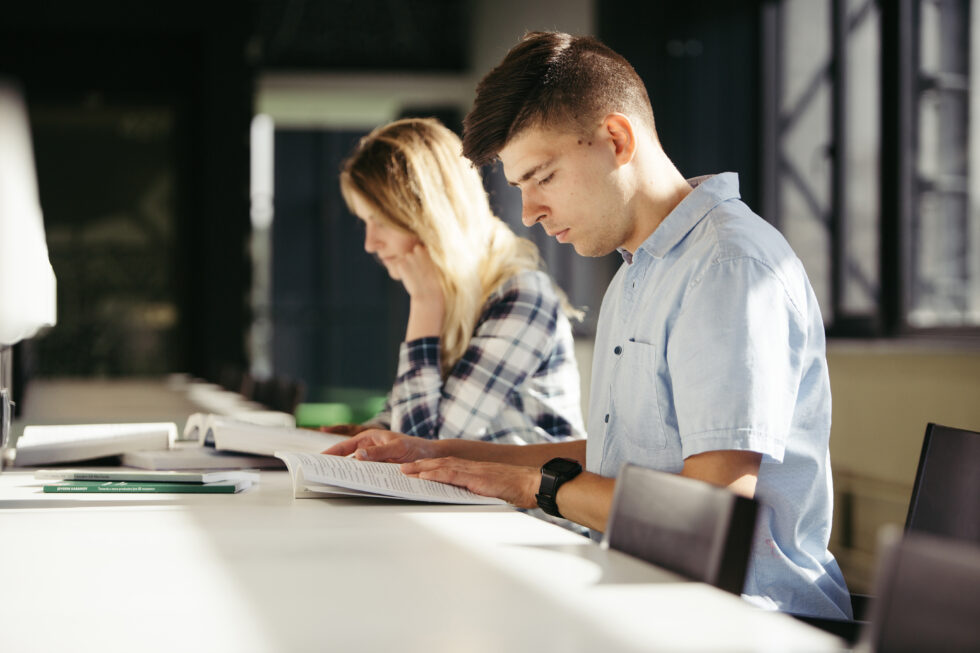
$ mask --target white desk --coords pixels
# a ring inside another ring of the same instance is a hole
[[[687,582],[614,551],[606,551],[573,533],[506,508],[441,506],[354,499],[292,499],[286,472],[262,472],[262,483],[240,495],[44,495],[30,472],[0,472],[0,650],[5,652],[52,651],[188,651],[222,652],[351,651],[499,652],[504,651],[825,651],[842,649],[842,641],[783,615],[758,611],[740,599],[703,584]]]

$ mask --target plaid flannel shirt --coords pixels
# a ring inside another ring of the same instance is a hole
[[[585,436],[580,407],[579,377],[574,355],[571,328],[549,277],[541,271],[525,271],[506,281],[488,298],[467,349],[443,382],[440,371],[440,338],[432,337],[421,338],[401,344],[396,380],[383,410],[367,423],[423,438],[461,438],[519,444],[561,441]]]

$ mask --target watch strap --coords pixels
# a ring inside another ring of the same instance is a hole
[[[562,458],[554,458],[541,467],[541,481],[536,498],[538,505],[545,513],[559,518],[563,518],[557,506],[557,494],[561,485],[579,475],[582,470],[581,464],[574,460]]]

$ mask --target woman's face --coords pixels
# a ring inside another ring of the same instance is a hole
[[[421,241],[413,234],[396,228],[376,214],[376,210],[357,193],[353,193],[351,199],[352,208],[355,215],[365,224],[365,238],[364,245],[365,251],[376,256],[386,268],[392,279],[401,280],[398,272],[400,259],[414,248]]]

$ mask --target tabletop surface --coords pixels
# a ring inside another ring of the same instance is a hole
[[[0,470],[0,651],[194,651],[221,652],[348,651],[463,652],[532,651],[841,651],[844,642],[782,614],[761,611],[736,596],[682,578],[615,551],[606,550],[582,536],[507,507],[436,505],[377,499],[294,499],[286,471],[262,471],[259,484],[239,494],[79,495],[44,494],[31,470]],[[24,408],[27,423],[183,420],[192,411],[240,410],[239,396],[173,376],[165,380],[45,380],[32,385]]]
[[[737,597],[700,583],[687,582],[655,567],[598,546],[579,535],[506,507],[444,506],[369,499],[293,499],[286,472],[264,471],[259,484],[238,495],[45,495],[30,471],[5,471],[0,476],[0,649],[12,651],[282,651],[331,650],[474,651],[807,650],[841,650],[841,641],[783,615],[757,610]]]

